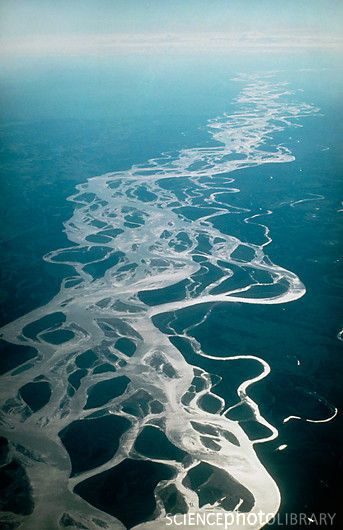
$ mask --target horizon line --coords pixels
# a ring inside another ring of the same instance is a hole
[[[142,53],[162,51],[194,51],[198,52],[215,51],[221,52],[236,51],[255,51],[259,52],[297,50],[338,50],[343,48],[343,37],[324,34],[315,35],[311,34],[279,32],[278,34],[268,34],[260,32],[219,32],[179,33],[165,32],[163,33],[121,33],[70,35],[36,35],[28,38],[0,40],[0,55],[5,56],[36,55],[75,55],[92,54],[109,55],[121,53]]]

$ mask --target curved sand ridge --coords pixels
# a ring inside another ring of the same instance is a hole
[[[76,275],[65,279],[58,294],[45,306],[31,312],[3,328],[3,338],[8,342],[33,346],[39,354],[23,368],[3,378],[1,394],[5,395],[5,435],[14,443],[25,447],[30,453],[18,452],[17,457],[25,467],[32,485],[35,507],[32,514],[23,518],[25,529],[60,528],[63,513],[88,528],[123,528],[118,519],[95,508],[73,492],[73,488],[84,481],[116,466],[128,457],[161,462],[172,467],[175,476],[159,483],[155,489],[156,508],[153,521],[138,524],[137,528],[164,528],[167,522],[164,490],[172,485],[178,489],[179,504],[194,512],[239,510],[243,506],[252,513],[276,513],[281,502],[277,485],[257,458],[253,445],[276,437],[278,433],[260,414],[258,406],[248,395],[249,386],[266,377],[271,370],[266,361],[254,355],[208,356],[191,333],[191,329],[207,321],[214,303],[274,304],[294,301],[305,294],[305,287],[295,273],[271,262],[265,250],[272,241],[266,222],[272,211],[253,211],[230,203],[230,194],[240,193],[234,185],[233,172],[264,164],[292,162],[295,158],[284,145],[273,145],[273,135],[291,126],[299,126],[298,119],[317,111],[312,105],[290,102],[291,93],[286,84],[273,82],[272,77],[242,76],[236,80],[245,84],[236,102],[237,112],[209,121],[208,129],[213,141],[209,147],[185,149],[175,155],[168,154],[128,170],[95,177],[77,187],[77,193],[68,199],[76,205],[73,215],[65,224],[65,232],[73,246],[48,253],[43,259],[72,266]],[[94,412],[127,417],[131,426],[121,437],[118,449],[109,461],[70,477],[71,464],[58,434],[73,422],[87,417]],[[171,336],[181,338],[199,356],[216,361],[233,363],[237,360],[254,362],[261,367],[260,375],[243,382],[237,390],[238,402],[230,406],[218,395],[219,409],[215,414],[202,409],[201,398],[215,394],[213,377],[198,367],[192,366],[170,340]],[[181,461],[140,455],[134,445],[145,425],[153,425],[165,433],[170,442],[189,456]],[[217,499],[200,500],[186,476],[201,462],[213,466],[213,480],[220,492]],[[34,414],[18,395],[19,388],[38,377],[49,382],[52,390],[49,402]],[[243,402],[249,407],[254,417],[270,434],[254,441],[250,440],[238,422],[228,419],[228,412]],[[68,379],[75,368],[76,357],[91,350],[97,355],[96,365],[110,363],[117,372],[85,370],[78,388],[71,392]],[[130,380],[125,392],[103,403],[89,402],[94,385],[117,376],[124,376]],[[204,315],[196,324],[178,332],[172,327],[178,311],[205,303]],[[225,232],[230,231],[230,219],[239,220],[241,228],[258,230],[257,242],[247,242]],[[166,332],[157,328],[156,319],[167,312],[170,317]],[[46,326],[35,334],[27,330],[48,315]],[[118,345],[123,338],[135,351],[129,354]],[[144,395],[149,404],[134,408],[139,395]],[[229,507],[228,499],[235,489],[237,484],[237,498]],[[62,323],[53,323],[55,314],[63,314]],[[224,231],[218,220],[227,218]],[[70,332],[64,340],[61,332]],[[201,386],[196,388],[194,377]]]

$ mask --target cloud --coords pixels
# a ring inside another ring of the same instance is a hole
[[[161,33],[121,34],[117,33],[101,35],[93,34],[77,36],[38,36],[0,41],[0,54],[4,56],[87,55],[109,55],[127,53],[185,52],[189,51],[202,53],[208,51],[227,52],[234,51],[265,52],[315,49],[331,50],[343,48],[343,38],[324,34],[319,35],[278,33],[274,35],[256,32],[236,33]]]

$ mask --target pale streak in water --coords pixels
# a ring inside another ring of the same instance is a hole
[[[209,356],[191,334],[191,326],[181,334],[197,355],[220,361],[253,360],[261,365],[261,374],[241,384],[237,390],[239,400],[250,407],[256,420],[270,431],[270,435],[252,442],[237,422],[225,416],[235,405],[228,407],[221,398],[221,410],[216,415],[202,410],[198,403],[199,397],[211,391],[211,378],[206,372],[187,363],[183,355],[153,323],[152,317],[207,303],[277,304],[294,301],[304,295],[305,287],[295,273],[271,262],[265,250],[272,241],[268,228],[263,222],[272,211],[256,213],[226,204],[225,195],[240,192],[234,186],[233,171],[266,164],[292,162],[295,158],[284,145],[267,148],[274,134],[299,124],[298,119],[317,111],[312,105],[289,102],[291,93],[286,84],[273,82],[272,78],[251,76],[238,78],[245,86],[236,101],[237,111],[208,122],[208,130],[214,141],[210,147],[184,149],[176,155],[166,155],[125,171],[94,177],[77,187],[77,193],[68,199],[75,204],[74,214],[65,224],[66,235],[73,245],[70,249],[59,249],[44,256],[46,261],[64,263],[73,267],[79,282],[64,281],[58,293],[46,306],[38,308],[3,328],[3,339],[16,344],[27,344],[38,349],[39,357],[28,363],[28,369],[3,378],[1,388],[6,397],[5,433],[11,441],[27,448],[35,458],[19,454],[33,486],[35,509],[32,515],[23,519],[23,529],[59,528],[57,521],[65,511],[90,529],[99,528],[97,520],[113,528],[123,528],[115,518],[96,509],[73,493],[73,487],[84,479],[115,466],[131,453],[134,441],[144,425],[153,423],[163,429],[170,441],[190,455],[187,465],[168,461],[177,474],[172,480],[192,511],[221,510],[220,502],[199,508],[199,497],[183,483],[187,470],[202,461],[220,468],[251,492],[255,500],[252,512],[276,513],[280,503],[279,488],[255,455],[254,444],[277,437],[278,431],[261,416],[258,405],[247,395],[249,387],[268,375],[270,368],[266,361],[254,355]],[[117,373],[131,379],[126,393],[102,407],[128,418],[133,426],[122,437],[119,449],[113,458],[104,465],[71,478],[69,458],[58,436],[59,431],[72,422],[85,417],[97,409],[83,410],[87,397],[87,389],[99,381],[114,377],[112,373],[88,374],[73,397],[67,395],[68,377],[77,355],[91,348],[99,352],[105,346],[117,356]],[[59,329],[72,330],[75,338],[56,346],[43,339],[46,329],[34,338],[23,338],[23,328],[44,316],[56,312],[64,313],[66,320]],[[258,224],[265,240],[261,244],[243,242],[214,228],[213,222],[217,217],[228,212],[233,215],[246,213],[245,223]],[[32,414],[17,395],[21,386],[41,375],[51,383],[52,395],[48,405]],[[138,418],[121,411],[121,403],[141,388],[163,404],[164,411]],[[184,299],[152,306],[143,303],[138,293],[166,287],[189,278]],[[98,259],[99,265],[116,251],[121,253],[119,262],[111,264],[101,277],[94,279],[86,268],[90,261],[79,259],[99,245],[103,253]],[[194,421],[214,427],[217,434],[214,439],[220,450],[209,449],[202,443],[200,433],[194,429]],[[203,261],[215,266],[222,276],[204,285],[196,274],[202,266],[194,256],[202,256]],[[200,196],[207,206],[202,217],[190,221],[176,208],[195,205]],[[155,521],[142,524],[135,528],[163,528],[165,513],[159,495],[162,485],[156,487],[157,511]],[[114,347],[119,336],[129,337],[136,345],[135,354],[129,358]],[[186,405],[181,401],[191,386],[195,373],[203,380],[204,390],[191,396]],[[185,178],[181,203],[171,187],[163,186],[165,179]],[[235,259],[234,252],[241,244],[253,254],[247,261]],[[230,288],[230,280],[235,278],[235,270],[244,271],[244,280]],[[199,237],[207,240],[208,251],[197,250]],[[228,433],[235,435],[240,445],[230,443]],[[253,279],[257,274],[265,275],[264,281]],[[206,320],[211,311],[210,305],[201,322]],[[178,335],[169,322],[170,335]],[[151,198],[142,200],[142,190]],[[181,232],[184,241],[176,239]],[[173,368],[168,376],[166,366]],[[105,231],[119,229],[116,234]],[[264,285],[269,291],[263,294]]]

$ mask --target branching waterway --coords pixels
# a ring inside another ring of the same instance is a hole
[[[1,382],[3,430],[23,474],[31,484],[33,505],[26,515],[5,517],[23,522],[22,529],[51,530],[70,526],[89,529],[110,528],[165,528],[167,514],[215,511],[276,514],[281,501],[277,484],[256,456],[255,445],[277,437],[278,431],[260,414],[259,405],[249,397],[249,387],[268,375],[270,368],[263,355],[222,352],[209,356],[191,332],[208,319],[214,304],[276,304],[295,301],[306,293],[298,274],[270,261],[268,247],[273,241],[267,225],[273,210],[256,211],[239,202],[235,172],[265,164],[290,163],[295,159],[286,145],[277,145],[277,134],[290,127],[301,126],[301,118],[318,111],[312,106],[301,102],[285,83],[275,82],[272,76],[243,76],[236,79],[243,87],[234,104],[235,111],[208,122],[209,144],[166,154],[130,169],[89,178],[69,200],[74,204],[73,216],[64,224],[70,247],[52,251],[43,258],[52,264],[69,265],[71,273],[63,282],[57,295],[46,305],[27,314],[2,328],[2,338],[27,354],[25,363],[8,372]],[[258,369],[236,388],[237,403],[228,403],[215,392],[219,377],[215,375],[216,362],[254,362]],[[252,441],[231,413],[241,404],[248,408],[255,422],[263,427],[264,435]],[[196,324],[185,323],[181,331],[174,323],[181,313],[197,310],[200,305],[204,308]],[[213,360],[211,374],[196,364],[201,357]],[[246,235],[241,239],[230,232],[231,223],[239,223]]]

